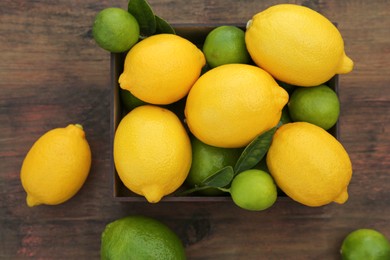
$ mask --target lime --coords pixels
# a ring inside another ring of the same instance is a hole
[[[264,210],[272,206],[275,202],[277,198],[277,188],[274,182],[272,177],[266,172],[261,170],[255,169],[250,169],[252,170],[247,170],[240,173],[233,179],[230,189],[231,196],[235,204],[240,207],[247,210],[256,211]]]
[[[192,149],[192,163],[190,171],[188,177],[187,175],[186,183],[192,187],[201,185],[203,180],[204,180],[221,169],[227,166],[234,166],[239,157],[241,153],[241,149],[231,148],[224,148],[216,147],[208,145],[193,137],[191,141]],[[222,194],[222,192],[215,188],[210,188],[208,189],[200,190],[199,193],[207,195],[215,195]]]
[[[388,239],[381,233],[373,229],[357,229],[348,234],[345,238],[342,243],[341,250],[342,259],[347,260],[359,260],[363,259],[380,260],[386,260],[390,259],[390,244]]]
[[[290,98],[288,105],[290,116],[293,122],[302,121],[311,123],[321,127],[326,130],[335,125],[339,117],[340,109],[340,104],[338,96],[332,89],[325,85],[321,85],[313,87],[302,87],[295,89]]]
[[[99,12],[95,18],[92,30],[93,36],[97,44],[102,48],[110,52],[117,53],[124,52],[130,49],[138,40],[140,31],[138,23],[136,19],[129,13],[121,8],[111,7],[103,10]]]
[[[139,260],[168,259],[186,259],[184,247],[180,239],[169,227],[157,220],[152,218],[141,216],[129,216],[114,221],[108,224],[103,231],[101,238],[101,259],[104,260],[108,259],[112,260],[117,259],[135,259]]]
[[[130,91],[123,89],[120,88],[120,97],[122,104],[126,110],[130,111],[131,110],[139,106],[147,104],[147,103],[139,99],[133,95]]]
[[[235,63],[242,63],[246,64],[250,62],[250,57],[245,44],[245,35],[244,31],[239,28],[235,26],[219,26],[212,30],[207,36],[204,43],[203,47],[203,51],[205,55],[208,65],[213,68],[224,64]]]

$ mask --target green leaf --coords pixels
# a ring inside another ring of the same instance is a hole
[[[167,21],[156,15],[155,14],[156,26],[156,30],[155,34],[160,34],[165,33],[172,34],[176,34],[176,33],[174,29]]]
[[[258,136],[249,144],[247,146],[242,153],[237,162],[234,168],[235,175],[241,172],[252,168],[258,163],[259,163],[264,156],[267,152],[270,146],[273,136],[277,129],[277,127],[274,127],[269,130]]]
[[[217,188],[222,188],[228,185],[232,180],[234,176],[234,171],[232,166],[226,166],[204,180],[202,182],[202,186],[205,186]]]
[[[179,195],[183,196],[186,195],[202,190],[210,188],[216,188],[224,192],[229,192],[229,189],[223,188],[226,186],[230,184],[233,179],[234,175],[233,167],[229,166],[226,166],[204,180],[203,181],[201,185],[184,191]]]
[[[156,31],[156,21],[155,16],[151,7],[147,1],[145,0],[129,0],[128,5],[128,12],[133,15],[136,19],[140,27],[140,32],[141,36],[145,37],[153,35]]]
[[[179,196],[184,196],[195,192],[209,188],[211,187],[205,186],[196,186],[196,187],[186,190],[180,193]]]

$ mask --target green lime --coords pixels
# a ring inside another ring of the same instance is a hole
[[[345,238],[342,243],[341,250],[342,259],[347,260],[360,260],[364,259],[377,260],[390,260],[390,244],[388,239],[381,233],[375,230],[371,229],[357,229],[348,234]]]
[[[236,205],[244,209],[253,211],[257,211],[264,210],[272,206],[275,202],[277,198],[277,188],[273,179],[270,174],[264,171],[256,169],[251,169],[242,172],[235,176],[233,180],[230,188],[230,192],[233,200]]]
[[[321,127],[326,130],[330,129],[331,127],[335,125],[339,117],[340,109],[340,104],[338,96],[332,89],[325,85],[319,85],[321,86],[309,87],[300,87],[295,89],[290,98],[288,105],[289,113],[293,122],[302,121],[311,123]]]
[[[112,260],[133,259],[141,260],[164,259],[186,259],[184,246],[178,236],[166,225],[152,218],[141,216],[129,216],[114,221],[108,224],[103,231],[101,238],[101,259],[104,260],[108,259]]]
[[[246,48],[245,41],[245,35],[244,31],[237,27],[233,26],[219,26],[212,30],[206,37],[203,47],[203,51],[205,55],[208,65],[212,68],[225,64],[234,63],[241,63],[245,64],[249,63],[251,59],[249,54]]]
[[[131,110],[139,106],[144,105],[147,103],[143,101],[134,96],[130,91],[123,89],[120,88],[120,97],[122,104],[126,110],[130,111]]]
[[[95,18],[92,30],[93,36],[97,44],[102,48],[110,52],[117,53],[124,52],[130,49],[138,40],[140,31],[138,23],[136,19],[128,12],[120,8],[110,7],[103,10],[99,12]]]
[[[233,148],[224,148],[216,147],[208,145],[193,137],[191,140],[192,150],[192,164],[186,182],[190,187],[200,186],[204,180],[215,173],[219,170],[227,166],[234,166],[238,159],[241,154],[242,150]],[[216,195],[224,193],[215,188],[210,188],[208,189],[200,190],[199,193],[206,195]]]

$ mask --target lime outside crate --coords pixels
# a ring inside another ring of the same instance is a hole
[[[115,200],[126,202],[147,202],[145,198],[130,191],[121,181],[116,171],[113,158],[113,142],[116,129],[121,119],[126,113],[122,107],[121,100],[120,101],[118,79],[123,70],[123,66],[126,54],[127,53],[111,53],[111,85],[110,118],[110,136],[111,144],[110,173],[112,178],[113,196]],[[178,25],[174,26],[177,35],[179,35],[191,41],[201,49],[202,45],[208,33],[219,25],[192,25]],[[184,196],[180,196],[181,192],[189,188],[184,185],[177,190],[177,191],[170,195],[164,197],[160,202],[208,202],[231,201],[231,196],[207,196],[192,194]],[[338,74],[327,82],[327,85],[331,88],[338,94],[339,83],[338,80]],[[337,124],[327,131],[337,138],[339,137],[339,123],[337,121]],[[236,25],[241,28],[245,28],[241,25]]]

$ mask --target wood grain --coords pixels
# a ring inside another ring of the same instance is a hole
[[[340,124],[341,140],[351,157],[354,169],[354,175],[349,189],[350,197],[345,205],[333,204],[318,208],[309,208],[287,199],[280,199],[270,210],[255,213],[241,210],[230,202],[190,203],[164,203],[153,205],[142,203],[122,203],[113,201],[112,196],[110,169],[110,73],[109,54],[97,47],[92,38],[91,29],[94,17],[100,9],[111,6],[126,7],[127,1],[114,1],[70,0],[52,1],[2,0],[0,4],[0,106],[0,259],[99,259],[100,236],[106,224],[118,218],[133,214],[141,214],[161,220],[179,234],[186,246],[188,259],[339,259],[339,249],[342,239],[352,230],[363,227],[376,228],[390,238],[390,188],[390,77],[388,71],[390,64],[390,1],[383,0],[367,1],[360,0],[326,1],[195,0],[191,1],[169,0],[149,0],[156,13],[171,23],[210,24],[243,24],[254,14],[273,4],[288,2],[306,5],[322,13],[337,24],[344,38],[347,54],[356,62],[353,73],[340,76],[340,94],[342,105]],[[49,129],[65,126],[69,123],[82,123],[93,153],[92,170],[82,190],[68,202],[54,207],[44,206],[29,209],[25,203],[25,194],[20,184],[19,173],[23,158],[35,140]]]

